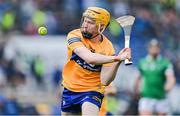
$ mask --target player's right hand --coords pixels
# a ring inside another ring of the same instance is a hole
[[[122,62],[123,61],[126,59],[131,59],[131,49],[129,48],[124,48],[119,52],[118,56]]]

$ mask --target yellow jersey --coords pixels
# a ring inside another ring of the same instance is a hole
[[[95,65],[86,63],[85,61],[73,52],[73,51],[75,48],[84,46],[92,52],[95,53],[97,53],[105,55],[110,55],[108,56],[114,55],[114,49],[112,44],[103,34],[102,37],[103,39],[101,43],[97,43],[93,42],[88,39],[83,37],[81,33],[80,29],[76,29],[68,33],[67,37],[67,41],[68,55],[67,62],[64,67],[63,70],[62,74],[63,80],[62,82],[63,86],[71,91],[75,92],[79,92],[96,91],[102,93],[104,93],[105,86],[101,83],[100,78],[101,67],[104,66],[111,66],[112,64],[113,63],[109,63],[101,65]]]

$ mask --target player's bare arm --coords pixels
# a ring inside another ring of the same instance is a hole
[[[140,73],[139,73],[136,78],[134,88],[135,95],[139,95],[139,91],[141,80],[142,77],[141,77]]]
[[[114,59],[117,57],[113,56],[107,56],[96,53],[93,53],[85,47],[79,47],[75,49],[74,52],[75,53],[89,64],[93,64],[100,65],[101,64],[114,62]]]
[[[106,86],[107,86],[113,81],[115,77],[119,66],[121,62],[116,62],[111,66],[110,67],[104,66],[102,67],[101,72],[100,79],[101,77],[101,83]]]
[[[127,48],[123,48],[125,49],[122,49],[119,53],[117,57],[121,58],[120,59],[120,60],[119,62],[115,62],[112,66],[108,67],[107,66],[103,66],[101,70],[101,76],[100,74],[101,80],[101,82],[102,84],[107,86],[108,85],[113,81],[115,77],[119,66],[121,62],[122,61],[126,59],[130,59],[131,57],[131,50]]]
[[[126,58],[130,59],[130,49],[126,48],[121,51],[122,53],[117,56],[108,56],[96,53],[93,53],[85,47],[79,47],[74,49],[74,53],[75,53],[84,60],[88,63],[90,64],[94,64],[98,65],[102,64],[115,62],[123,60]]]
[[[175,79],[174,71],[172,69],[168,69],[165,74],[166,76],[166,80],[167,80],[165,85],[165,89],[168,93],[171,89],[172,91],[172,89],[174,86],[176,82],[176,77]]]

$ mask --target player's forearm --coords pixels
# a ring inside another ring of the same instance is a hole
[[[167,83],[165,85],[165,89],[168,93],[171,89],[172,91],[172,89],[174,86],[176,82],[176,81],[175,77],[171,77],[171,79],[167,80]]]
[[[92,64],[99,65],[107,63],[111,63],[117,61],[117,56],[109,56],[103,55],[96,53],[92,53],[91,55],[87,56],[86,61],[88,62],[86,63]]]
[[[101,71],[101,83],[107,86],[108,85],[114,80],[118,69],[121,62],[115,62],[112,67],[107,69],[105,68],[104,67]]]
[[[108,56],[97,53],[93,53],[86,48],[84,47],[79,47],[81,48],[76,48],[74,51],[74,53],[78,55],[80,57],[86,62],[89,64],[101,65],[102,64],[115,62],[117,58],[117,56]]]
[[[141,81],[141,76],[139,74],[136,80],[135,79],[135,83],[134,90],[135,94],[139,94],[139,90]]]

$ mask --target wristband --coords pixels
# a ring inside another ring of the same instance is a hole
[[[120,62],[122,60],[117,56],[114,57],[114,62],[118,62],[116,61]]]

